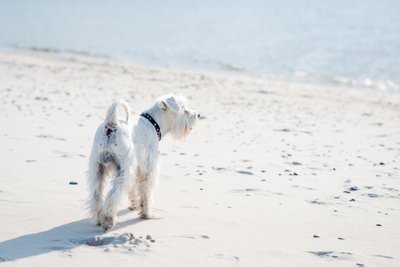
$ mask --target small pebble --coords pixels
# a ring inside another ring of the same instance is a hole
[[[338,237],[338,240],[344,240],[344,238],[340,237]]]
[[[379,165],[385,165],[385,163],[384,162],[380,162]]]
[[[315,235],[314,233],[313,238],[320,238],[320,236],[319,235]]]
[[[156,239],[154,239],[149,240],[153,243],[157,242],[154,240]]]
[[[379,224],[376,224],[376,226],[381,227],[383,225]]]
[[[146,238],[147,240],[151,240],[153,238],[149,235],[147,235]]]
[[[348,201],[353,202],[357,201],[353,198]]]
[[[70,180],[69,185],[77,185],[78,183],[79,182],[71,181]]]

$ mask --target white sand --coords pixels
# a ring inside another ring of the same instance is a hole
[[[0,199],[0,261],[2,265],[31,266],[169,266],[341,266],[400,266],[400,95],[275,81],[268,81],[252,78],[148,68],[108,59],[72,59],[55,55],[2,52],[0,56],[0,134],[1,138]],[[146,221],[126,209],[128,201],[121,206],[116,228],[106,234],[87,218],[84,206],[86,191],[85,173],[93,134],[111,101],[120,98],[126,99],[136,115],[153,103],[156,97],[171,92],[187,95],[192,107],[200,111],[204,118],[184,143],[168,138],[162,141],[161,152],[162,158],[161,175],[155,201],[155,210],[160,219]],[[103,246],[90,246],[85,243],[98,235]],[[78,185],[69,185],[69,181],[76,181]],[[155,242],[145,239],[148,234]]]

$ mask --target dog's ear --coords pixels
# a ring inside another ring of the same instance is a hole
[[[166,110],[168,109],[176,113],[179,113],[181,108],[181,107],[177,101],[175,96],[173,95],[169,95],[164,98],[160,100],[159,104],[161,109]]]

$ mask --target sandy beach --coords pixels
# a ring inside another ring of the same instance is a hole
[[[378,92],[323,85],[263,79],[234,74],[222,74],[146,67],[108,58],[75,57],[50,53],[0,52],[0,134],[1,138],[0,199],[0,265],[5,266],[316,266],[400,266],[400,94]],[[153,104],[157,97],[171,92],[186,95],[191,106],[203,115],[194,132],[182,143],[167,137],[161,141],[161,173],[154,206],[158,219],[144,220],[128,209],[128,199],[121,205],[116,226],[106,233],[89,219],[84,204],[87,198],[86,173],[91,144],[97,126],[103,119],[107,108],[114,99],[124,99],[130,104],[134,117]]]

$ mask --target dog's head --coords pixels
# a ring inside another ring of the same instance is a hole
[[[164,117],[166,121],[165,125],[170,127],[170,131],[172,136],[177,139],[181,139],[187,136],[194,127],[196,123],[200,117],[200,115],[197,111],[193,110],[187,108],[186,99],[182,96],[176,96],[172,94],[168,94],[159,98],[157,101],[157,105],[159,109],[163,112]]]

